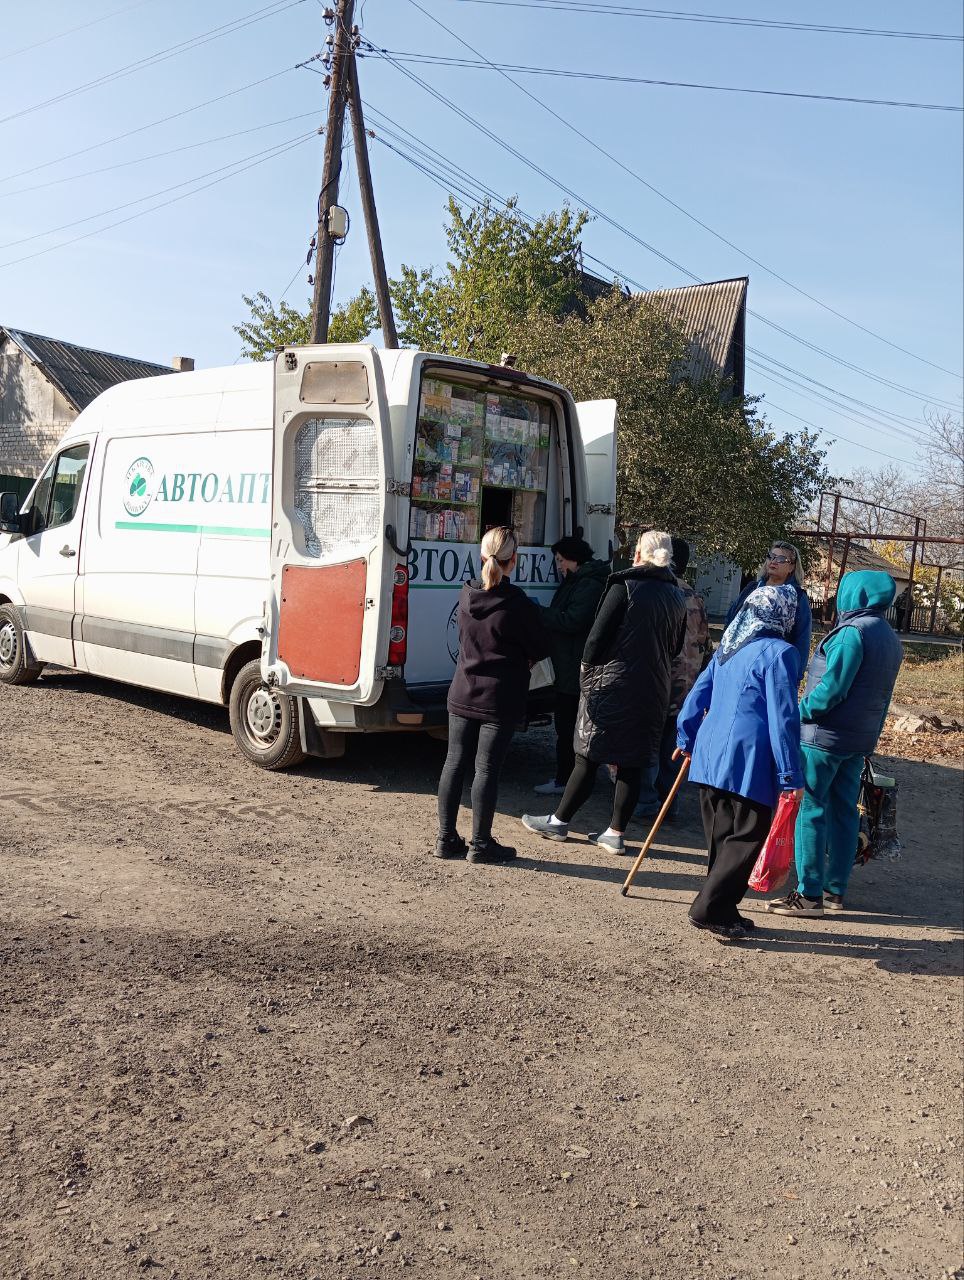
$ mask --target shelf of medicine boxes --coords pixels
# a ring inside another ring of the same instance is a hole
[[[466,503],[448,499],[420,494],[411,496],[411,503],[415,505],[440,507],[444,509],[457,507],[478,510],[479,506],[479,501]]]

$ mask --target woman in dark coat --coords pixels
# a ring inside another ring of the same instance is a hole
[[[571,819],[592,793],[599,764],[606,763],[617,767],[612,822],[606,832],[590,833],[589,839],[615,853],[625,853],[624,833],[638,799],[643,767],[657,760],[663,727],[669,709],[672,660],[682,647],[685,630],[686,604],[671,568],[672,546],[668,533],[647,531],[638,541],[633,568],[612,575],[585,647],[581,677],[581,693],[574,742],[577,760],[556,813],[542,817],[523,815],[526,828],[549,839],[566,840]]]
[[[609,565],[594,558],[592,547],[581,538],[566,536],[552,546],[557,568],[562,578],[550,605],[540,610],[540,618],[549,635],[550,651],[554,672],[556,751],[556,767],[553,779],[534,788],[537,793],[544,795],[562,795],[575,762],[573,741],[579,701],[579,676],[584,647],[609,575]]]
[[[516,858],[516,850],[493,839],[491,829],[496,806],[499,773],[517,724],[524,719],[531,666],[548,655],[548,640],[540,622],[538,608],[509,578],[516,564],[517,540],[511,528],[501,527],[487,531],[481,543],[482,579],[465,583],[460,594],[458,617],[460,647],[456,670],[448,695],[448,752],[439,783],[438,805],[439,833],[434,854],[441,858],[464,858],[476,863],[504,863]],[[473,836],[469,847],[458,833],[456,823],[465,777],[474,761],[474,778],[472,786]]]

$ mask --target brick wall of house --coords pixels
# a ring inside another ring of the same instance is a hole
[[[77,416],[77,412],[26,355],[13,342],[0,340],[0,476],[36,478],[67,428]]]

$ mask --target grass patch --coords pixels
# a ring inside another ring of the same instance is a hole
[[[964,721],[964,653],[960,649],[950,654],[941,650],[927,652],[927,646],[906,649],[894,694],[894,702],[918,706],[942,715]]]

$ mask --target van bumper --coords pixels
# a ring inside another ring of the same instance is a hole
[[[370,706],[352,706],[346,723],[340,714],[336,724],[318,725],[330,731],[349,733],[429,730],[446,727],[448,723],[447,697],[450,682],[442,682],[409,686],[402,680],[385,681],[379,701]],[[554,707],[554,696],[552,688],[542,688],[529,694],[525,711],[524,725],[547,723],[551,719]],[[338,710],[343,711],[347,709],[343,703]]]

